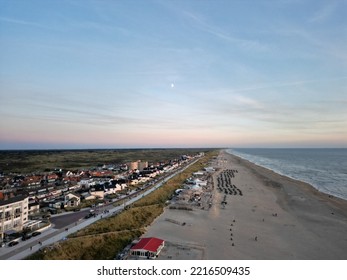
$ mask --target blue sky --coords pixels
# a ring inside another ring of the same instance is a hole
[[[262,1],[183,0],[161,1],[61,0],[39,1],[0,0],[0,149],[167,147],[347,147],[347,1],[266,0]]]

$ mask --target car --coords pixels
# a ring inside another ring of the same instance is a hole
[[[12,241],[7,245],[10,247],[12,247],[18,244],[20,242],[16,241]]]
[[[32,235],[33,237],[36,236],[40,235],[42,233],[38,231],[35,232],[33,232]]]
[[[22,241],[24,241],[29,239],[33,236],[30,234],[26,234],[22,236]]]

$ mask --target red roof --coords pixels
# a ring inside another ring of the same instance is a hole
[[[154,252],[157,252],[158,248],[163,244],[164,240],[152,237],[148,238],[143,238],[135,245],[130,249],[133,250],[142,250]]]

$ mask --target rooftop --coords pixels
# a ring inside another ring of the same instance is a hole
[[[130,249],[133,250],[143,250],[153,252],[157,252],[158,248],[163,244],[164,240],[158,238],[152,237],[148,237],[150,238],[145,238],[139,239],[141,240]]]

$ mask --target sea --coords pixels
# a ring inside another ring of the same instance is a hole
[[[235,148],[226,150],[227,152],[274,171],[275,172],[310,184],[319,191],[347,200],[347,149],[343,148],[320,149],[316,148],[308,149],[304,148],[298,149],[297,148],[283,149],[251,148]]]

